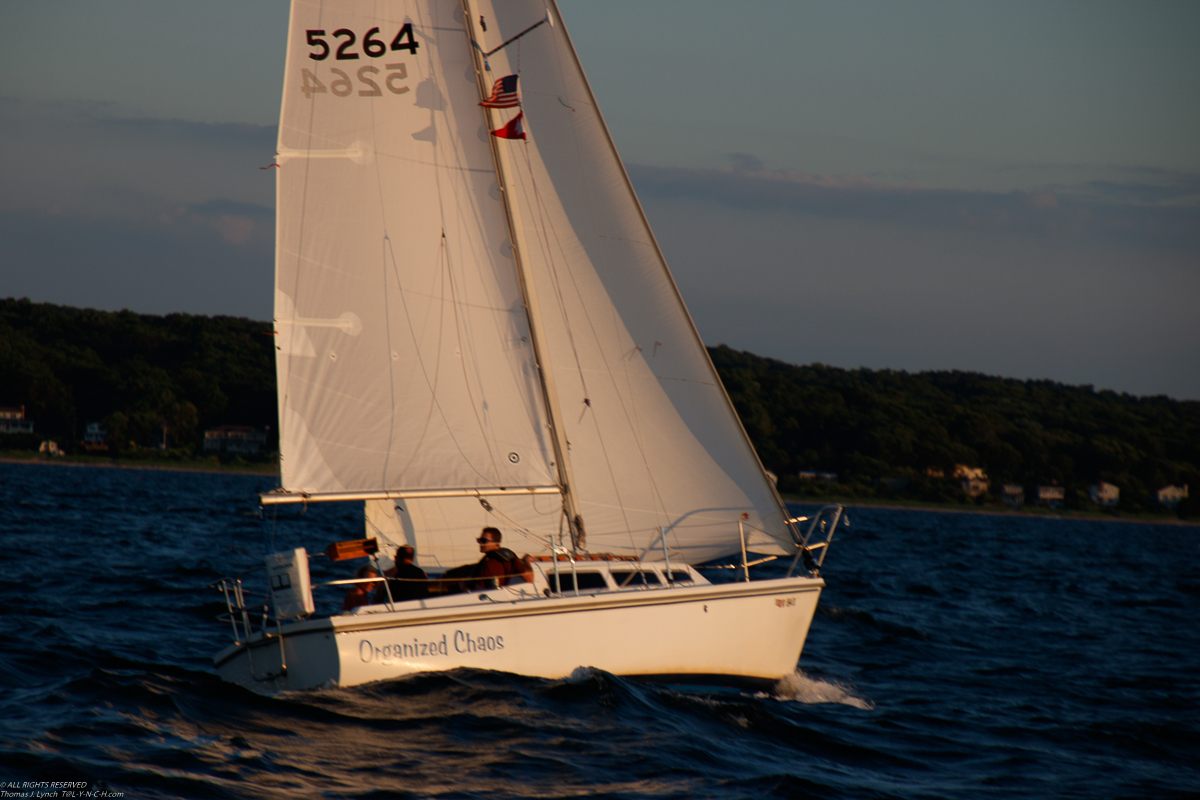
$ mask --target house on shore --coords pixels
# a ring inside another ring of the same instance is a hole
[[[267,439],[267,432],[248,426],[226,425],[204,431],[204,450],[206,454],[222,454],[244,455],[257,454],[262,452]]]
[[[1174,510],[1182,500],[1187,499],[1189,495],[1188,490],[1188,485],[1184,484],[1182,487],[1171,485],[1161,488],[1155,492],[1155,498],[1159,505],[1170,510]]]
[[[1118,505],[1120,492],[1119,487],[1100,480],[1096,485],[1092,485],[1089,490],[1089,496],[1092,503],[1107,507],[1115,507]]]
[[[34,422],[25,418],[25,405],[18,407],[0,407],[0,434],[31,434],[34,430]]]
[[[86,425],[83,441],[83,446],[87,452],[102,452],[109,450],[107,442],[108,431],[100,422],[91,422]]]
[[[972,497],[977,497],[988,492],[990,483],[983,469],[962,464],[956,464],[954,470],[954,478],[960,481],[960,486],[965,493]]]
[[[1012,484],[1004,484],[1002,487],[1002,500],[1003,504],[1018,510],[1024,503],[1024,489],[1022,485]]]
[[[1052,509],[1062,509],[1064,505],[1065,495],[1065,487],[1054,485],[1039,485],[1037,488],[1037,504]]]

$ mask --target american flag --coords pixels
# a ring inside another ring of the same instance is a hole
[[[518,75],[513,74],[497,79],[494,84],[491,97],[479,104],[488,108],[507,108],[518,107],[520,103],[517,94]]]

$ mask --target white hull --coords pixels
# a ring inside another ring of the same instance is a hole
[[[395,611],[341,616],[295,623],[282,628],[287,671],[282,670],[280,641],[275,636],[229,647],[213,659],[222,678],[257,691],[299,690],[325,686],[351,686],[420,672],[472,667],[549,678],[567,677],[578,667],[593,667],[622,676],[710,678],[758,681],[776,680],[794,672],[824,583],[820,578],[798,578],[545,598],[510,588],[402,604]]]

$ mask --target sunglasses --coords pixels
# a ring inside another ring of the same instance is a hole
[[[486,537],[480,537],[476,539],[477,543],[483,544],[484,543],[490,543],[496,541]]]

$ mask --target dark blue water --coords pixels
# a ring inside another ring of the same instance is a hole
[[[0,781],[78,781],[132,798],[636,797],[641,798],[1035,798],[1196,797],[1200,790],[1200,528],[853,508],[850,527],[835,543],[823,574],[828,583],[797,674],[772,693],[644,685],[586,669],[557,682],[475,670],[420,675],[368,686],[263,697],[219,681],[210,656],[229,641],[229,631],[212,618],[224,607],[207,583],[260,561],[264,536],[254,497],[273,483],[270,478],[0,463]],[[320,547],[361,532],[361,510],[326,506],[283,514],[273,530],[277,545]]]

